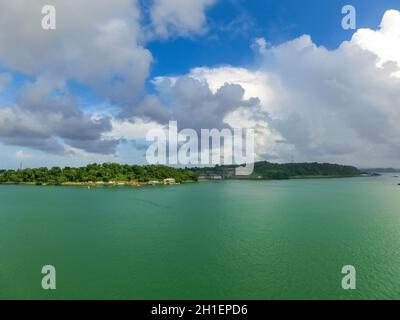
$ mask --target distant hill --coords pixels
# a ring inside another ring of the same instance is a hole
[[[249,176],[235,176],[235,168],[238,167],[233,165],[229,166],[218,166],[211,168],[192,168],[191,170],[199,174],[200,178],[211,179],[262,179],[269,180],[303,178],[332,177],[352,177],[361,175],[361,171],[355,167],[335,164],[323,163],[292,163],[282,164],[272,163],[266,161],[256,162],[254,166],[254,172]]]
[[[400,169],[388,168],[370,168],[368,169],[361,169],[361,171],[369,173],[400,173]]]

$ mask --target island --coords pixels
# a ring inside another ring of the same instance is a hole
[[[109,186],[130,186],[153,185],[171,185],[197,181],[198,174],[190,170],[181,168],[176,168],[160,165],[132,165],[112,163],[95,164],[95,163],[82,167],[75,168],[69,167],[62,168],[58,167],[46,168],[48,167],[34,168],[28,168],[21,170],[0,170],[0,184],[22,184],[45,185],[60,185]]]
[[[0,170],[0,184],[23,184],[40,185],[113,186],[169,185],[208,180],[247,179],[252,180],[275,180],[288,179],[311,178],[353,177],[362,175],[362,171],[355,167],[328,163],[295,163],[279,164],[263,161],[254,163],[254,172],[248,176],[235,176],[236,165],[218,165],[214,167],[177,168],[161,165],[133,165],[112,163],[94,164],[76,168],[68,167],[63,168],[55,167],[28,168],[16,170]]]
[[[265,161],[255,162],[253,173],[248,176],[239,176],[235,174],[235,169],[239,166],[233,165],[230,166],[224,165],[206,168],[192,168],[193,171],[199,174],[199,178],[209,180],[232,179],[263,180],[278,180],[287,179],[310,178],[320,178],[353,177],[359,176],[363,173],[356,167],[336,164],[324,163],[286,163],[282,164]]]

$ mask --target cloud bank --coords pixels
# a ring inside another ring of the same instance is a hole
[[[391,10],[385,13],[379,30],[359,29],[353,36],[352,40],[344,42],[334,51],[314,44],[310,36],[305,35],[275,47],[267,48],[264,41],[257,39],[257,46],[262,62],[258,68],[252,70],[232,67],[206,68],[194,68],[189,74],[173,78],[177,82],[190,78],[205,82],[216,92],[225,86],[235,84],[240,88],[247,99],[258,99],[259,107],[229,104],[233,107],[224,114],[215,113],[209,108],[213,118],[217,117],[219,122],[234,126],[251,127],[256,128],[257,158],[283,161],[321,161],[349,163],[362,166],[395,165],[399,160],[400,130],[400,80],[397,76],[400,69],[400,15],[398,11]],[[172,88],[166,88],[176,101],[182,94]],[[196,89],[197,94],[193,96],[194,101],[201,90]],[[197,110],[201,110],[201,104],[197,103]]]
[[[207,10],[217,1],[209,0],[183,1],[154,0],[148,8],[148,21],[143,25],[143,6],[138,1],[124,0],[88,0],[81,3],[70,1],[15,1],[0,2],[0,29],[14,31],[0,33],[0,68],[6,72],[0,73],[0,95],[14,86],[15,74],[23,74],[29,80],[21,86],[13,101],[0,102],[0,142],[56,154],[66,154],[80,151],[94,154],[115,155],[122,140],[142,138],[147,128],[166,125],[169,120],[177,120],[180,128],[211,128],[242,127],[255,129],[257,158],[281,161],[323,161],[349,163],[364,166],[396,165],[399,156],[400,126],[400,12],[393,10],[386,11],[379,30],[360,29],[355,32],[351,40],[343,42],[337,49],[331,50],[315,45],[310,36],[305,35],[274,47],[268,45],[268,39],[259,38],[250,46],[257,51],[259,64],[250,68],[231,66],[209,67],[205,66],[194,68],[187,74],[149,78],[150,71],[154,58],[146,47],[149,41],[166,40],[172,37],[190,37],[207,33]],[[71,82],[118,111],[111,113],[99,109],[94,112],[87,111],[76,94],[71,89]],[[42,31],[40,8],[45,4],[54,4],[57,9],[57,31],[48,32]],[[146,93],[145,83],[151,79],[155,89],[153,93]]]

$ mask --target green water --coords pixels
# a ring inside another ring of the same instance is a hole
[[[151,299],[359,299],[400,299],[400,190],[397,179],[389,175],[384,177],[368,178],[275,181],[228,181],[161,187],[107,189],[101,188],[14,186],[0,186],[0,299],[59,299],[63,298],[82,299],[96,298]],[[57,290],[45,292],[41,287],[41,267],[47,264],[55,265],[57,272]],[[357,290],[346,291],[341,288],[341,267],[349,264],[355,266],[357,271]]]

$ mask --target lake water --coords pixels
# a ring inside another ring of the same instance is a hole
[[[384,298],[400,299],[400,188],[398,179],[388,175],[384,177],[277,181],[232,181],[210,182],[165,187],[119,188],[42,187],[34,186],[0,186],[0,299],[38,299],[86,299],[90,298],[155,299],[360,299]],[[41,287],[41,267],[48,264],[55,265],[57,272],[57,290],[45,292]],[[357,271],[357,290],[345,291],[341,287],[343,265],[354,265]]]

